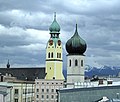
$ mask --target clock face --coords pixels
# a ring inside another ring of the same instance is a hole
[[[53,40],[49,40],[49,45],[53,45]]]
[[[60,46],[61,45],[61,41],[59,39],[58,41],[58,45]]]

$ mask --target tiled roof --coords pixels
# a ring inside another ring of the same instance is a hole
[[[0,73],[1,75],[5,75],[7,74],[5,73],[10,74],[12,75],[10,76],[17,77],[17,79],[22,80],[34,81],[34,79],[39,78],[40,79],[44,79],[45,75],[45,68],[43,67],[35,67],[33,68],[0,68]]]

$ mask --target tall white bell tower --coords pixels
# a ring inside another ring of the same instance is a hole
[[[77,25],[76,23],[76,27],[74,35],[67,41],[66,45],[66,49],[68,53],[67,58],[67,87],[74,87],[74,84],[77,83],[84,82],[84,67],[85,57],[84,52],[85,52],[87,47],[86,43],[79,35],[77,29]]]

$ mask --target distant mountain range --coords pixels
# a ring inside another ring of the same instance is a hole
[[[85,76],[92,77],[93,75],[104,76],[118,76],[120,71],[120,67],[114,66],[102,66],[98,68],[96,67],[92,67],[88,65],[86,65],[85,70]]]
[[[90,65],[86,65],[85,68],[85,76],[92,77],[93,75],[104,76],[118,76],[120,71],[120,67],[114,66],[102,66],[98,68],[99,67],[91,67]],[[63,73],[66,78],[67,75],[67,71],[65,70],[63,70]]]

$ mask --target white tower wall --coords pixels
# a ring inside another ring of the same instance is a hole
[[[85,56],[83,55],[68,55],[67,58],[67,87],[73,87],[75,83],[80,82],[84,82],[84,68]]]

